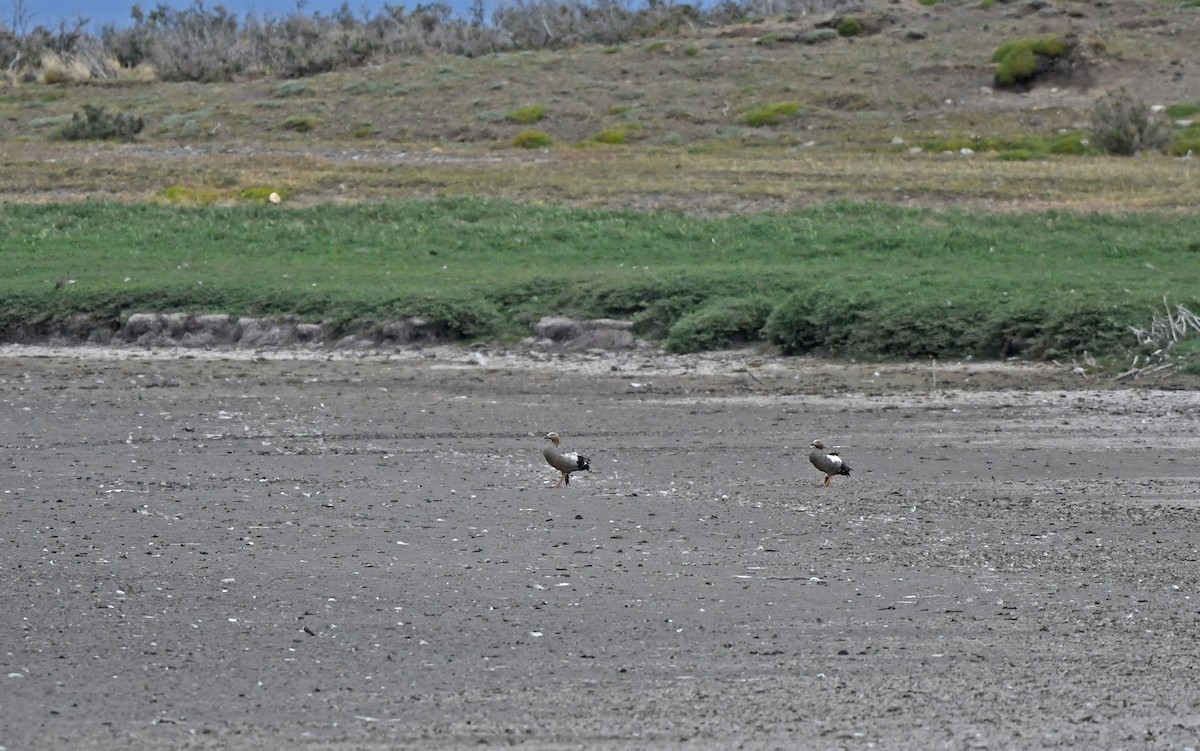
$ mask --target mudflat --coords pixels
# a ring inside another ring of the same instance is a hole
[[[9,347],[0,350],[2,576],[0,748],[24,749],[447,749],[513,746],[527,749],[1042,748],[1185,749],[1200,743],[1200,391],[1123,384],[1051,366],[834,363],[740,353],[675,358],[649,353],[554,356],[450,348],[371,354],[169,352]],[[549,429],[592,459],[563,489],[540,455]],[[854,471],[825,488],[805,455],[814,437],[836,446]]]

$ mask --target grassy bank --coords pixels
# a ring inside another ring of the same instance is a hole
[[[117,204],[7,205],[0,207],[3,277],[0,281],[0,333],[32,321],[48,325],[75,313],[94,313],[116,321],[133,312],[172,311],[295,316],[309,320],[334,320],[351,328],[422,313],[443,320],[462,338],[512,339],[526,334],[530,322],[545,314],[633,318],[641,334],[662,339],[675,351],[709,348],[764,336],[788,353],[813,351],[860,357],[979,356],[1069,357],[1083,352],[1124,358],[1134,343],[1128,325],[1145,325],[1164,298],[1200,307],[1200,217],[1179,215],[1050,213],[1002,215],[904,209],[873,204],[831,204],[791,213],[703,219],[674,214],[596,211],[470,199],[291,208],[263,205],[202,208]]]

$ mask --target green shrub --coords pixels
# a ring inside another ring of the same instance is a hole
[[[1055,61],[1071,54],[1071,46],[1063,39],[1055,34],[1041,37],[1019,40],[1010,40],[999,45],[993,53],[992,62],[998,64],[993,76],[997,86],[1010,87],[1027,83],[1051,65]]]
[[[371,135],[374,131],[371,125],[363,124],[355,127],[352,131],[352,136],[357,139],[365,138]]]
[[[286,130],[290,130],[301,133],[310,131],[317,127],[319,120],[311,116],[302,116],[298,115],[288,117],[281,123],[281,127]]]
[[[1061,58],[1067,56],[1070,52],[1070,47],[1065,40],[1056,35],[1047,35],[1036,39],[1030,40],[1030,48],[1037,54],[1049,58]]]
[[[755,109],[747,113],[744,118],[745,124],[751,127],[776,126],[798,114],[800,110],[800,104],[793,102],[771,104]]]
[[[749,298],[717,298],[695,311],[680,318],[670,329],[665,342],[666,348],[670,351],[680,353],[720,349],[761,340],[761,330],[772,310],[772,302],[765,297],[757,296]]]
[[[838,344],[847,341],[849,330],[858,324],[859,310],[856,306],[847,306],[839,291],[825,287],[813,287],[787,297],[772,310],[762,328],[762,334],[772,343],[780,347],[784,355],[795,355],[807,353],[819,349],[836,350]]]
[[[692,44],[684,49],[684,54],[689,57],[696,57],[699,53],[699,48],[693,45]]]
[[[994,74],[994,81],[999,86],[1005,87],[1012,86],[1028,81],[1036,74],[1038,66],[1037,56],[1030,47],[1018,46],[1009,51],[999,62]]]
[[[1170,127],[1164,121],[1151,117],[1149,107],[1143,102],[1136,100],[1122,88],[1119,92],[1107,94],[1096,101],[1091,118],[1093,140],[1098,148],[1108,154],[1130,156],[1143,151],[1166,151],[1171,141]]]
[[[545,114],[543,105],[527,105],[511,111],[504,116],[509,121],[518,124],[532,124],[538,122],[544,118]]]
[[[627,141],[627,135],[625,129],[611,128],[600,132],[593,136],[592,140],[598,143],[610,145],[624,145]]]
[[[533,149],[547,147],[551,145],[553,141],[549,135],[541,131],[533,130],[524,130],[513,139],[513,145],[520,148]]]
[[[862,27],[860,22],[855,17],[845,17],[836,25],[836,33],[842,37],[854,37],[861,33]]]
[[[55,134],[57,138],[64,140],[117,140],[127,142],[133,141],[143,128],[145,123],[143,118],[122,113],[110,113],[102,106],[83,105],[82,113],[75,113],[69,122],[65,123]]]

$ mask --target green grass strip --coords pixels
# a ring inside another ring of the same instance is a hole
[[[1128,325],[1146,325],[1164,298],[1200,309],[1200,217],[1193,215],[1047,213],[999,214],[904,209],[874,204],[835,203],[792,213],[704,219],[674,214],[575,209],[466,198],[364,205],[191,207],[100,203],[0,206],[0,337],[23,324],[54,322],[80,312],[118,321],[130,313],[169,311],[263,316],[286,315],[351,324],[421,314],[444,319],[459,336],[509,341],[527,334],[529,323],[546,314],[631,317],[643,335],[663,338],[672,349],[684,351],[767,337],[784,351],[879,357],[1023,355],[1048,359],[1081,353],[1121,356],[1134,347]],[[59,278],[76,282],[56,290]]]

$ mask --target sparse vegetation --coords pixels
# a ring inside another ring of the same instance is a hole
[[[349,265],[398,245],[376,219],[408,211],[413,197],[476,196],[530,202],[534,210],[500,200],[425,204],[417,213],[451,215],[455,233],[428,247],[445,273],[427,276],[421,305],[476,297],[493,305],[454,330],[516,336],[541,311],[628,317],[640,332],[682,350],[750,340],[766,329],[777,346],[846,355],[903,356],[926,352],[1048,357],[1087,348],[1128,354],[1128,329],[1164,291],[1196,310],[1190,290],[1150,268],[1170,268],[1194,284],[1179,248],[1154,239],[1146,257],[1128,251],[1165,225],[1182,238],[1197,229],[1182,219],[1200,200],[1190,162],[1153,156],[1135,160],[1104,158],[1092,128],[1090,97],[1119,72],[1137,95],[1168,106],[1148,113],[1168,126],[1171,154],[1200,149],[1197,107],[1182,77],[1197,35],[1192,14],[1174,15],[1171,28],[1117,25],[1133,11],[1090,3],[1087,24],[1075,26],[1066,14],[986,12],[972,2],[944,3],[935,12],[875,0],[852,10],[868,38],[837,42],[835,2],[733,25],[669,24],[588,44],[604,25],[568,7],[538,31],[516,12],[503,22],[526,35],[496,41],[488,23],[471,30],[427,7],[391,15],[379,29],[353,13],[341,16],[336,44],[325,18],[234,23],[235,45],[208,50],[182,32],[221,31],[162,8],[144,16],[138,35],[119,33],[100,46],[120,60],[109,73],[70,35],[45,37],[41,57],[5,57],[11,37],[0,33],[0,58],[10,62],[0,97],[0,149],[5,153],[4,203],[53,203],[66,223],[100,212],[83,200],[100,197],[134,213],[149,204],[175,213],[159,215],[231,241],[228,224],[262,222],[356,244]],[[387,274],[375,266],[358,293],[313,276],[307,290],[275,288],[264,271],[256,283],[262,295],[214,293],[213,276],[179,287],[170,275],[126,298],[123,282],[101,296],[84,279],[52,304],[183,305],[345,319],[400,315],[417,292],[393,287],[392,305],[377,305]],[[1039,42],[1028,49],[1059,54],[1044,34],[1084,27],[1072,52],[1046,68],[1054,82],[1014,97],[979,90],[979,51],[1007,36]],[[470,287],[453,257],[475,230],[495,236],[492,262],[546,269],[548,262],[527,255],[531,248],[578,246],[590,251],[557,292],[543,277]],[[48,142],[86,101],[146,118],[138,148]],[[147,70],[166,53],[155,35],[170,31],[197,70],[221,86],[129,79],[132,64]],[[1100,255],[1072,243],[1092,227],[1073,216],[1081,211],[1104,229],[1090,236]],[[378,213],[325,213],[329,203],[371,205]],[[339,224],[372,224],[380,235],[345,235]],[[823,300],[786,300],[795,291],[817,284]],[[805,319],[819,319],[821,338],[804,345]],[[590,227],[629,248],[619,254],[584,230]],[[3,310],[25,311],[25,298],[10,288]],[[404,237],[432,230],[406,213]],[[825,51],[803,47],[810,32],[833,42]],[[569,206],[622,208],[624,213],[570,213]],[[870,201],[929,209],[896,215]],[[1006,257],[997,268],[978,249],[994,246]],[[611,31],[641,12],[617,8]],[[1080,49],[1104,56],[1107,64],[1088,67]],[[991,222],[995,215],[1022,229],[1018,237]],[[822,285],[823,269],[838,268],[838,284]],[[974,276],[929,268],[930,258]],[[531,158],[512,145],[536,149],[561,144]],[[888,276],[898,266],[921,282]],[[1147,214],[1131,220],[1117,213],[1129,207]],[[268,207],[270,191],[292,199]],[[519,9],[530,14],[547,9],[539,1]],[[862,268],[887,282],[855,278]],[[582,227],[563,226],[559,209]],[[1038,268],[1032,280],[1011,270]],[[1148,0],[1128,0],[1149,15]],[[658,4],[659,19],[678,11]],[[0,237],[24,237],[10,225]]]
[[[158,202],[175,205],[193,205],[206,206],[214,204],[221,200],[222,196],[218,191],[210,189],[201,189],[179,186],[171,186],[160,191],[156,197]]]
[[[1031,134],[1015,136],[957,136],[922,142],[922,149],[937,153],[952,152],[965,153],[964,150],[979,153],[994,153],[999,159],[1020,160],[1053,155],[1080,155],[1097,152],[1091,145],[1086,133],[1074,132],[1053,136]]]
[[[1154,314],[1148,329],[1133,325],[1129,327],[1136,338],[1138,346],[1129,369],[1117,377],[1121,378],[1170,370],[1200,375],[1200,317],[1181,304],[1171,305],[1164,299],[1165,314]]]
[[[71,120],[60,127],[56,134],[59,139],[72,141],[85,140],[102,140],[133,141],[142,130],[145,123],[142,117],[125,113],[109,113],[104,106],[83,105],[82,112],[76,113]]]
[[[1143,151],[1166,151],[1170,144],[1171,136],[1169,125],[1161,120],[1152,116],[1148,105],[1135,99],[1123,89],[1100,98],[1095,104],[1091,122],[1094,141],[1105,153],[1122,156],[1131,156]]]

